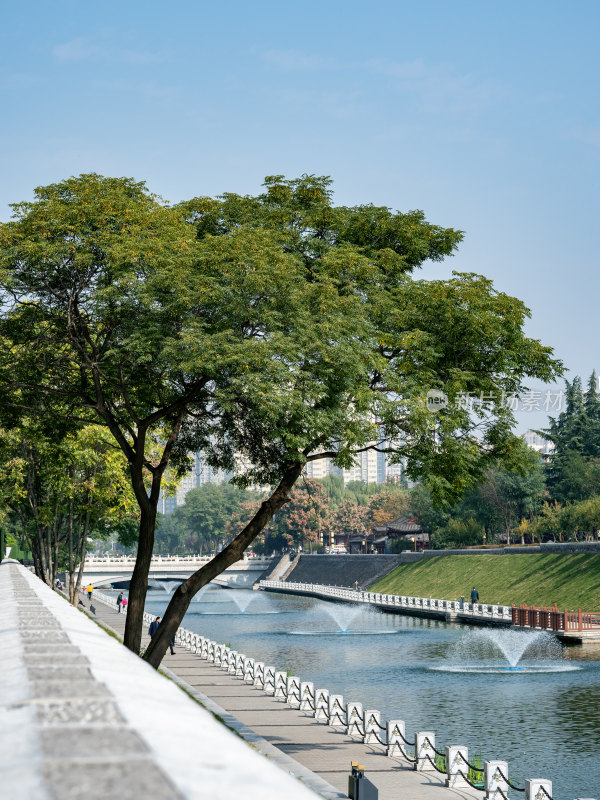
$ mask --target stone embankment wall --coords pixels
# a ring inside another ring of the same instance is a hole
[[[302,555],[292,572],[286,576],[286,581],[327,585],[353,586],[357,581],[362,588],[367,588],[378,580],[386,575],[399,564],[404,563],[402,555]]]

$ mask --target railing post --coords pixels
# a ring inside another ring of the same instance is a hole
[[[252,684],[254,683],[254,669],[255,663],[254,658],[248,657],[244,659],[243,668],[243,679],[245,683]]]
[[[244,674],[244,661],[246,657],[243,653],[236,653],[236,655],[233,667],[233,674],[241,678]]]
[[[401,720],[391,720],[387,722],[387,746],[386,755],[389,757],[395,757],[399,756],[406,757],[407,753],[405,748],[406,730],[405,722]]]
[[[272,666],[266,666],[264,669],[264,682],[263,686],[264,690],[267,695],[274,695],[275,689],[275,668]]]
[[[328,706],[329,726],[336,728],[346,728],[346,712],[344,706],[342,695],[333,694],[329,696]]]
[[[264,688],[264,662],[255,662],[254,669],[254,679],[253,684],[255,688],[262,689]]]
[[[484,761],[484,776],[485,800],[504,800],[503,795],[506,796],[509,788],[507,783],[508,773],[508,764],[504,761]]]
[[[230,674],[236,675],[236,668],[237,662],[238,652],[234,650],[228,652],[228,656],[224,669]]]
[[[315,697],[314,684],[311,682],[306,682],[302,681],[300,685],[300,710],[309,712],[310,714],[314,715],[315,709]]]
[[[382,738],[380,734],[381,730],[380,713],[378,710],[368,709],[363,712],[363,731],[364,729],[363,743],[368,744],[372,742],[381,743]]]
[[[579,624],[578,630],[581,632],[583,629],[583,624],[582,611],[579,607],[578,612],[578,626]]]
[[[533,779],[531,780],[525,780],[525,800],[547,800],[548,797],[552,797],[552,783],[550,780],[538,779]]]
[[[322,722],[328,722],[329,700],[329,691],[325,689],[317,689],[315,693],[315,709],[314,716],[317,721]]]
[[[434,750],[435,742],[435,732],[418,732],[415,737],[415,757],[414,770],[421,771],[435,771],[435,767],[431,762],[435,760],[435,754]]]
[[[274,677],[274,697],[277,698],[287,699],[286,693],[287,685],[287,674],[282,671],[276,671]]]
[[[349,702],[346,708],[346,732],[348,736],[363,738],[362,728],[363,712],[363,707],[361,703]]]
[[[296,709],[300,708],[300,679],[295,676],[291,676],[287,678],[286,695],[287,693],[287,704]]]
[[[469,785],[464,776],[468,771],[468,748],[463,746],[447,746],[445,749],[446,769],[447,777],[445,783],[446,787],[451,788],[461,788]]]

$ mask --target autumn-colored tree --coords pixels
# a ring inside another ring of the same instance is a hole
[[[410,496],[408,492],[391,486],[385,486],[381,491],[374,495],[369,500],[369,521],[371,525],[382,525],[400,517],[408,512],[410,508]]]
[[[368,524],[369,510],[367,506],[360,506],[351,499],[346,499],[341,503],[332,516],[332,527],[334,534],[365,535],[368,531]]]
[[[303,479],[290,493],[290,499],[274,518],[270,527],[273,533],[284,537],[293,547],[311,550],[322,541],[324,533],[330,529],[330,510],[329,499],[321,483],[315,480]]]

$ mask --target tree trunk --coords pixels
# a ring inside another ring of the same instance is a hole
[[[124,639],[124,646],[136,653],[140,651],[144,609],[148,583],[148,577],[153,550],[156,518],[156,506],[149,500],[141,510],[140,529],[136,561],[130,583]]]
[[[62,524],[62,520],[56,508],[54,518],[52,535],[53,535],[53,562],[51,581],[51,586],[55,588],[58,570],[59,554],[59,531]]]
[[[236,538],[207,564],[192,575],[175,591],[164,615],[162,621],[147,650],[144,657],[153,667],[157,669],[185,614],[193,598],[200,589],[220,574],[229,566],[242,558],[244,551],[269,522],[276,511],[280,509],[289,498],[289,492],[301,474],[304,464],[299,462],[294,462],[287,469],[279,485],[268,499],[262,503],[256,514]]]
[[[87,527],[84,525],[84,532],[82,536],[82,531],[81,518],[78,526],[80,538],[78,542],[79,552],[79,568],[75,585],[74,598],[74,605],[78,606],[80,588],[85,564],[87,545]]]
[[[39,550],[42,572],[41,579],[46,583],[48,583],[48,561],[46,547],[46,539],[43,528],[36,524],[37,537],[39,544]]]
[[[74,500],[72,495],[69,500],[68,523],[68,584],[69,600],[71,604],[77,606],[77,597],[74,584],[74,573],[75,569],[73,544],[74,526]],[[71,480],[73,477],[73,471],[71,468]]]

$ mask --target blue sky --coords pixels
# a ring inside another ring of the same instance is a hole
[[[422,277],[446,277],[452,270],[480,272],[494,279],[498,288],[523,299],[533,312],[527,333],[553,346],[574,375],[600,368],[596,350],[598,319],[598,159],[600,151],[598,2],[424,0],[417,2],[310,0],[293,5],[276,2],[111,2],[96,4],[69,0],[33,1],[6,9],[0,37],[0,95],[3,123],[0,129],[0,220],[9,218],[9,203],[31,198],[32,188],[86,171],[145,179],[151,190],[171,201],[226,191],[256,193],[265,175],[314,173],[333,176],[336,201],[342,204],[374,203],[402,210],[421,208],[432,222],[465,230],[465,241],[454,259],[422,269]],[[519,428],[544,425],[545,414],[520,413]]]

